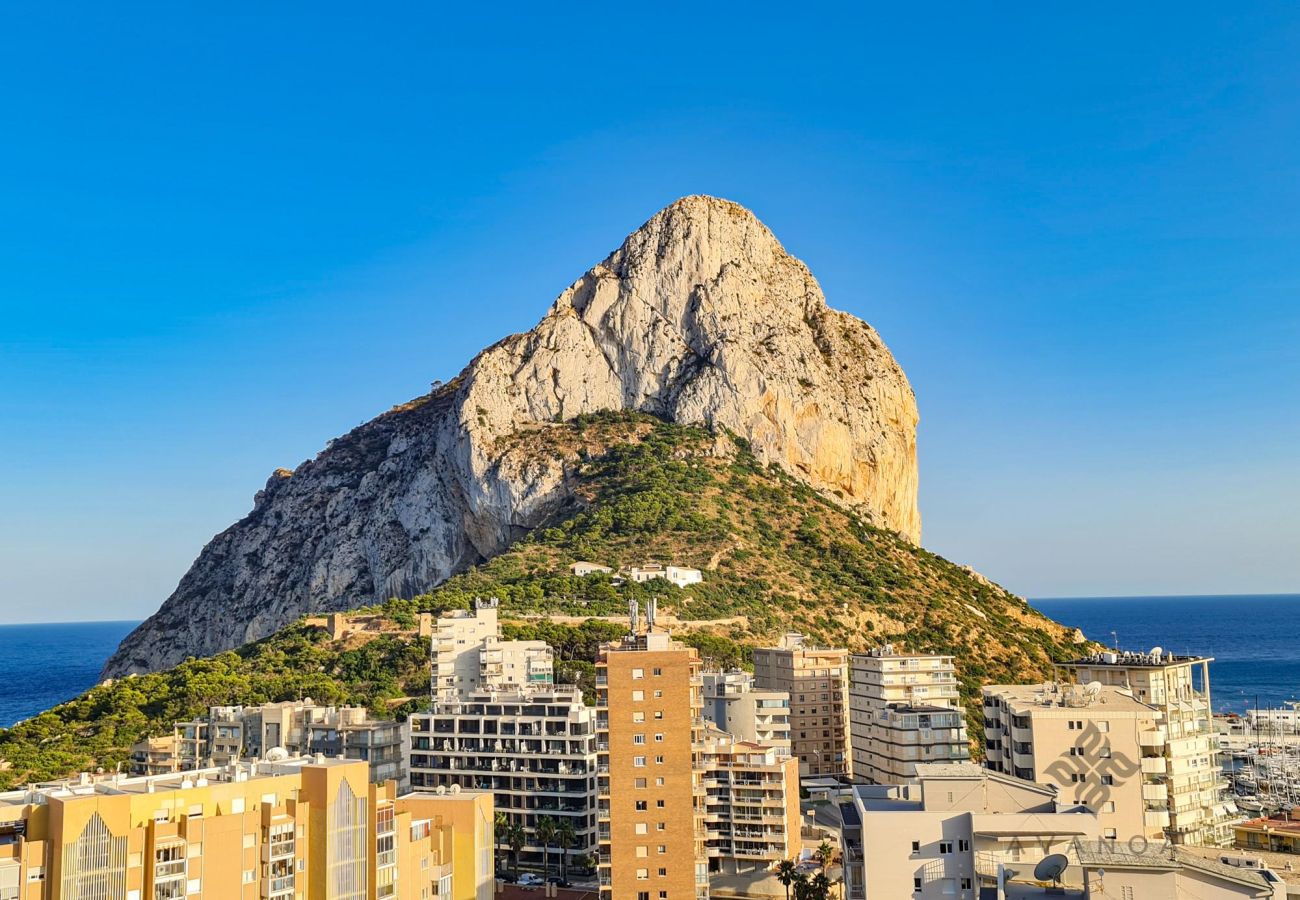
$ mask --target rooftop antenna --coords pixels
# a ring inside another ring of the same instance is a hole
[[[1119,645],[1117,631],[1112,630],[1110,633],[1112,637],[1112,645],[1114,650],[1117,651],[1119,650]]]
[[[651,597],[647,602],[646,618],[648,631],[653,631],[656,624],[657,602],[657,598]]]
[[[634,598],[628,600],[628,609],[630,629],[630,633],[635,636],[638,632],[639,628],[639,602]]]

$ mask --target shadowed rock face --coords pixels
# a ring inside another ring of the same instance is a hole
[[[621,247],[566,290],[532,331],[509,337],[479,354],[451,384],[360,426],[293,471],[278,470],[255,498],[253,511],[211,541],[158,612],[128,636],[103,670],[106,677],[167,667],[191,655],[209,655],[267,635],[306,612],[343,609],[427,590],[451,575],[495,554],[541,522],[572,496],[573,460],[530,457],[522,446],[498,439],[530,427],[600,410],[635,409],[679,422],[729,429],[750,442],[755,452],[876,523],[918,542],[915,399],[904,375],[874,330],[853,316],[829,309],[814,278],[749,211],[729,201],[695,195],[668,206],[626,239]]]

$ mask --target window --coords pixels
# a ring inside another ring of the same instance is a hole
[[[636,745],[644,745],[646,742],[644,733],[639,733],[633,735],[633,743]]]
[[[666,845],[658,845],[657,850],[658,855],[665,855],[667,851]]]
[[[645,720],[645,712],[634,712],[632,715],[632,721],[634,724],[643,723]]]
[[[635,811],[646,811],[648,807],[647,801],[643,800],[636,800],[635,803]]]
[[[958,844],[958,850],[962,852],[968,852],[970,849],[970,844],[968,840],[964,839],[959,839]]]
[[[1071,779],[1072,783],[1086,783],[1087,778],[1085,773],[1071,773]]]
[[[1101,784],[1109,786],[1114,784],[1114,780],[1112,775],[1101,775]]]
[[[953,843],[950,841],[941,841],[939,844],[939,854],[951,854],[953,851]]]
[[[662,669],[658,667],[653,668],[653,676],[657,677],[662,675]]]
[[[633,668],[631,671],[631,678],[635,680],[644,679],[644,670],[640,668]]]
[[[665,778],[661,776],[655,778],[655,782],[656,786],[661,787],[665,785]]]
[[[648,833],[647,823],[641,822],[635,824],[634,829],[634,833],[638,835],[643,835]]]
[[[656,801],[657,808],[665,808],[665,802],[662,798]]]
[[[654,733],[654,742],[663,742],[665,736],[661,733]]]
[[[972,890],[972,879],[968,877],[964,877],[960,879],[960,886],[961,890]]]
[[[1104,746],[1099,748],[1098,754],[1100,758],[1107,759],[1111,758],[1112,755],[1111,750],[1108,746]]]
[[[635,848],[635,856],[638,858],[644,858],[648,856],[648,848],[645,846],[640,846],[640,845]]]
[[[656,826],[656,830],[662,832],[666,831],[666,822],[658,822]]]
[[[919,853],[921,845],[919,841],[911,841],[911,849],[912,853]]]
[[[636,870],[636,879],[640,881],[648,880],[649,876],[649,869],[640,868]]]
[[[645,756],[634,756],[634,767],[645,767],[647,764]]]
[[[656,710],[654,713],[654,718],[657,720],[663,720],[663,710]]]
[[[921,877],[914,877],[914,891],[921,891],[923,888],[923,881]]]
[[[654,690],[652,696],[657,699],[662,698],[663,694],[662,690]]]
[[[1074,746],[1070,748],[1070,756],[1084,756],[1084,748],[1078,746]]]
[[[1102,806],[1102,813],[1114,813],[1116,809],[1115,802],[1113,801],[1106,801]]]
[[[1103,837],[1109,840],[1115,840],[1117,837],[1117,832],[1115,828],[1106,828],[1104,830]]]
[[[638,690],[633,690],[632,693],[632,700],[635,702],[639,702],[644,701],[644,691]]]
[[[636,778],[634,781],[634,787],[637,789],[645,789],[647,786],[647,779],[643,778]]]
[[[637,900],[650,900],[650,895],[648,891],[642,891],[637,893]]]
[[[666,877],[667,872],[666,868],[662,867],[658,869],[658,877]]]
[[[655,757],[655,761],[656,765],[662,765],[664,762],[664,756],[660,755]]]

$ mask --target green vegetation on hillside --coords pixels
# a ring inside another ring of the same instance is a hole
[[[848,512],[778,469],[762,465],[739,440],[638,415],[605,413],[523,432],[509,439],[510,449],[573,460],[578,484],[576,500],[505,552],[417,598],[392,600],[374,609],[396,628],[414,630],[417,613],[469,607],[475,598],[499,597],[508,637],[546,639],[556,650],[558,675],[589,690],[597,646],[623,633],[628,599],[657,600],[662,622],[675,618],[674,632],[720,667],[748,666],[752,648],[770,642],[786,630],[801,630],[818,643],[858,650],[890,641],[910,650],[952,653],[957,657],[962,690],[969,703],[982,683],[1048,678],[1052,662],[1079,653],[1070,633],[997,586]],[[387,633],[330,641],[324,631],[300,623],[237,651],[92,689],[80,697],[6,731],[0,730],[0,787],[123,763],[130,744],[146,735],[169,733],[173,722],[197,715],[208,707],[311,697],[322,702],[363,704],[384,715],[402,715],[422,702],[428,688],[427,648],[411,634]],[[566,567],[578,559],[618,568],[653,561],[700,567],[704,582],[682,590],[662,580],[618,585],[608,575],[571,576]],[[973,740],[982,733],[978,703],[970,705]]]

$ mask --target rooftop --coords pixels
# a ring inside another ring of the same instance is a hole
[[[1258,857],[1255,853],[1211,848],[1153,847],[1146,852],[1140,853],[1132,852],[1124,845],[1114,846],[1106,841],[1095,845],[1079,843],[1076,849],[1080,864],[1086,867],[1113,868],[1138,868],[1167,870],[1182,867],[1193,869],[1250,886],[1270,888],[1278,876],[1260,870],[1225,864],[1218,859],[1223,856]]]
[[[1131,711],[1152,713],[1152,707],[1139,701],[1128,691],[1118,687],[1109,685],[1090,688],[1080,685],[1049,682],[1035,685],[989,685],[982,688],[985,696],[996,696],[1009,703],[1048,708],[1086,709],[1092,707],[1104,707],[1107,713]]]
[[[1110,666],[1126,668],[1145,668],[1156,669],[1171,666],[1214,661],[1212,657],[1185,655],[1177,655],[1157,647],[1147,652],[1121,651],[1116,650],[1104,651],[1068,662],[1060,663],[1064,668]]]

